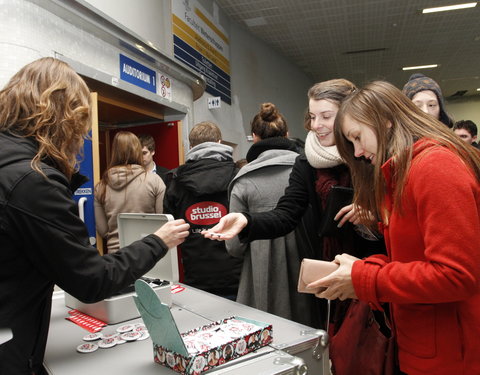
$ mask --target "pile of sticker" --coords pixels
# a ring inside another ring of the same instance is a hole
[[[89,334],[83,337],[83,340],[87,342],[77,346],[77,351],[81,353],[90,353],[95,351],[99,348],[105,349],[114,347],[114,346],[128,342],[145,340],[150,337],[148,331],[143,323],[138,323],[134,324],[126,324],[121,326],[116,329],[116,332],[108,334],[104,334],[100,332]]]

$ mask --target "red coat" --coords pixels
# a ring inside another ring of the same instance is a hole
[[[353,284],[358,298],[380,309],[379,302],[390,302],[396,331],[401,370],[411,375],[435,374],[440,375],[480,374],[480,218],[480,186],[473,174],[457,156],[446,148],[419,141],[414,145],[414,155],[405,188],[402,205],[404,212],[391,211],[390,222],[383,228],[389,257],[375,256],[354,263],[352,274]],[[391,165],[388,161],[382,168],[388,187],[386,201],[387,207],[391,209]]]

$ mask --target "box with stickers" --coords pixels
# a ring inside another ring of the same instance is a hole
[[[135,284],[136,294],[134,300],[153,341],[153,349],[154,361],[173,370],[182,374],[198,375],[215,367],[254,351],[272,342],[272,325],[258,321],[235,316],[222,319],[186,332],[180,333],[170,310],[167,305],[162,303],[149,284],[141,280],[137,280]]]

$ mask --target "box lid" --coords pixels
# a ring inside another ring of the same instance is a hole
[[[168,348],[186,357],[188,356],[188,352],[168,305],[161,302],[158,296],[150,286],[142,280],[136,280],[135,284],[135,288],[137,295],[133,297],[138,309],[154,343],[161,344],[163,347]]]
[[[130,244],[135,241],[139,240],[156,231],[163,225],[169,221],[174,220],[173,215],[162,214],[128,213],[120,213],[117,218],[119,241],[121,248]],[[152,278],[157,278],[175,283],[179,281],[178,261],[177,254],[177,247],[169,249],[167,253],[145,276]]]

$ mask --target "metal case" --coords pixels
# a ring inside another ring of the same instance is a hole
[[[209,320],[215,321],[227,316],[237,315],[251,319],[264,321],[273,324],[273,343],[269,345],[275,349],[284,351],[291,355],[302,358],[308,369],[308,373],[320,375],[326,375],[330,374],[330,367],[328,347],[328,336],[325,331],[313,328],[243,305],[188,286],[183,292],[172,295],[173,304],[179,307]]]
[[[84,303],[65,292],[65,306],[78,310],[93,317],[101,320],[108,324],[114,324],[139,317],[139,313],[135,305],[132,297],[135,293],[132,284],[131,291],[91,304]],[[172,215],[162,214],[120,213],[117,218],[120,247],[124,247],[154,232],[164,224],[174,219]],[[168,251],[166,255],[144,276],[147,278],[164,280],[168,280],[169,284],[165,286],[157,286],[153,288],[162,302],[171,306],[171,295],[170,290],[172,283],[178,282],[179,277],[178,268],[177,249],[174,247]]]
[[[65,306],[75,309],[102,321],[108,324],[115,324],[139,317],[139,313],[133,299],[135,292],[134,291],[127,293],[123,293],[103,300],[95,303],[84,303],[65,292]],[[171,284],[169,281],[167,285],[158,286],[153,288],[158,296],[165,304],[172,305],[171,294]]]

